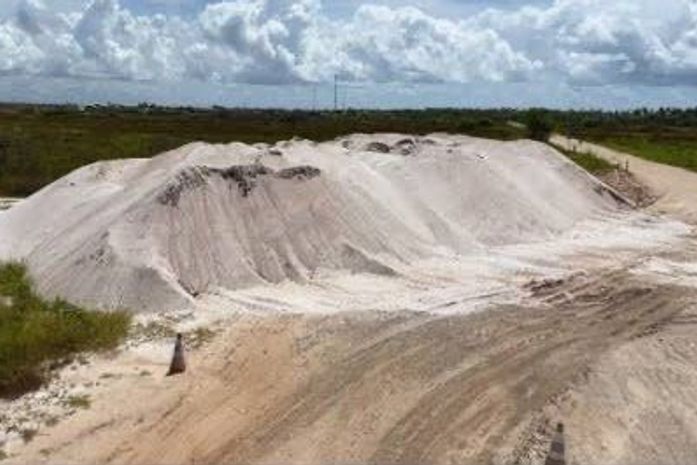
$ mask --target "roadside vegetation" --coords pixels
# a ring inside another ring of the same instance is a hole
[[[618,135],[594,139],[595,141],[608,147],[660,163],[681,167],[697,172],[697,138],[672,138],[665,134],[657,136],[642,134],[640,135]]]
[[[101,351],[115,348],[127,334],[130,326],[130,315],[125,312],[114,312],[108,313],[88,311],[58,299],[50,301],[44,300],[35,293],[25,267],[18,263],[0,264],[0,397],[13,397],[37,388],[49,378],[51,369],[70,362],[77,353],[88,351]]]
[[[581,111],[550,111],[546,114],[554,121],[555,131],[566,136],[596,143],[653,161],[697,171],[697,108],[680,109],[676,108],[664,108],[652,109],[641,108],[620,112]]]
[[[607,161],[599,157],[592,153],[569,150],[554,144],[550,144],[557,150],[567,156],[567,157],[621,194],[625,199],[630,201],[636,208],[644,208],[654,203],[657,199],[654,193],[646,186],[642,183],[629,171]]]
[[[563,154],[590,173],[599,176],[603,175],[615,170],[617,166],[599,157],[592,153],[586,152],[579,152],[568,150],[556,144],[550,144],[558,151]]]

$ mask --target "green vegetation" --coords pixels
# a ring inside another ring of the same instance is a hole
[[[208,328],[200,327],[192,332],[185,335],[187,340],[188,345],[193,348],[199,348],[207,344],[212,341],[216,337],[216,333]]]
[[[524,123],[527,130],[526,134],[530,139],[545,142],[549,140],[554,128],[554,124],[547,111],[543,109],[530,109],[524,116]]]
[[[590,173],[597,175],[601,175],[616,169],[616,166],[597,156],[591,153],[585,152],[578,152],[567,150],[555,144],[550,144],[558,151],[564,154],[570,159]]]
[[[165,339],[171,339],[176,336],[177,332],[169,325],[159,321],[151,321],[146,324],[136,323],[131,330],[131,334],[132,338],[149,340],[162,338]]]
[[[516,113],[511,110],[346,111],[342,112],[323,112],[266,110],[166,108],[143,105],[137,107],[95,106],[82,109],[72,106],[0,105],[0,196],[26,196],[73,170],[95,161],[136,157],[148,157],[193,141],[205,141],[214,143],[243,142],[273,142],[289,139],[295,136],[321,141],[356,132],[400,132],[418,134],[438,132],[464,133],[477,136],[501,139],[515,139],[524,137],[524,129],[510,126],[507,122]]]
[[[643,134],[633,136],[629,135],[613,136],[601,138],[593,138],[598,142],[617,150],[626,152],[652,161],[685,168],[693,171],[697,171],[697,139],[676,139],[664,136],[658,137]]]
[[[130,325],[130,315],[125,312],[104,313],[87,311],[61,300],[46,301],[35,294],[24,266],[19,263],[0,264],[0,397],[11,397],[39,387],[48,377],[50,368],[67,362],[77,353],[84,351],[97,351],[115,348],[127,333]]]
[[[88,409],[91,405],[91,401],[89,395],[74,395],[67,398],[65,402],[66,406],[70,408],[79,409]]]
[[[650,160],[697,171],[697,108],[678,109],[674,108],[661,108],[653,110],[643,108],[620,112],[580,111],[549,111],[548,115],[553,120],[556,131],[567,136],[597,143]]]

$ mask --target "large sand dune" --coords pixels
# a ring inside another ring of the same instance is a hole
[[[141,312],[135,320],[186,332],[190,366],[184,376],[166,377],[172,342],[169,336],[134,337],[113,357],[94,356],[64,369],[46,389],[11,402],[0,402],[0,440],[11,464],[126,464],[234,463],[257,464],[543,464],[555,423],[564,422],[569,464],[697,464],[697,351],[694,339],[697,303],[697,242],[689,225],[629,209],[615,193],[546,146],[530,142],[506,143],[443,135],[415,139],[397,135],[355,136],[323,144],[295,141],[268,146],[194,144],[150,160],[123,161],[87,166],[0,214],[0,256],[27,260],[42,291],[104,307],[125,306]],[[694,191],[695,173],[659,178],[665,191]],[[202,348],[194,348],[197,324],[213,328],[219,335]],[[82,412],[65,406],[72,395],[88,395],[92,406]],[[25,445],[20,431],[39,430],[34,439]]]
[[[570,228],[577,222],[615,209],[621,202],[604,186],[545,145],[532,142],[498,142],[443,135],[419,138],[396,135],[357,136],[321,144],[299,140],[268,146],[191,144],[149,160],[128,160],[99,163],[82,168],[52,184],[0,217],[0,259],[25,259],[43,293],[102,308],[124,307],[139,311],[185,308],[198,296],[218,288],[237,289],[285,281],[306,282],[329,270],[389,275],[409,273],[409,268],[427,259],[471,254],[489,246],[545,240]]]

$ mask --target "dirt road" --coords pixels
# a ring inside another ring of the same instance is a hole
[[[581,152],[591,152],[612,163],[616,163],[623,167],[628,163],[630,171],[644,184],[654,191],[659,199],[653,208],[655,212],[663,213],[676,214],[692,223],[697,223],[697,174],[684,169],[649,161],[626,153],[613,150],[599,145],[555,135],[552,139],[552,142],[568,149],[574,148]]]
[[[485,464],[542,463],[556,422],[565,423],[569,463],[697,463],[697,295],[697,237],[669,250],[624,256],[613,264],[594,267],[579,259],[577,270],[561,278],[530,280],[521,286],[527,297],[523,305],[497,306],[476,314],[439,316],[423,312],[359,312],[325,315],[241,316],[210,344],[192,354],[189,373],[178,378],[124,376],[96,395],[90,409],[40,433],[11,463],[118,463],[141,464],[210,463],[258,463]],[[693,220],[697,202],[689,204],[697,188],[697,175],[630,158],[630,169],[663,195],[656,208]],[[126,372],[146,368],[157,373],[166,371],[166,363],[146,365],[141,360]]]
[[[502,307],[471,315],[434,316],[426,313],[384,313],[366,312],[328,316],[243,317],[210,345],[192,355],[191,370],[184,377],[123,378],[96,398],[89,411],[78,414],[35,438],[16,463],[382,463],[541,463],[556,421],[566,423],[570,463],[684,463],[697,460],[697,369],[697,350],[691,333],[697,321],[697,294],[693,288],[648,279],[623,267],[612,269],[588,269],[560,280],[533,280],[525,286],[530,302],[524,307]],[[166,371],[166,364],[146,367],[156,373]],[[694,245],[679,258],[697,257]]]

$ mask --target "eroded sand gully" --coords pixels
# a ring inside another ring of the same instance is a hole
[[[90,391],[92,407],[63,419],[55,426],[43,428],[31,443],[17,448],[11,463],[118,463],[151,464],[205,463],[320,464],[328,463],[415,464],[542,463],[556,421],[565,422],[569,463],[697,463],[697,350],[693,327],[697,322],[697,239],[689,228],[669,220],[624,213],[573,231],[554,240],[523,246],[511,245],[491,249],[494,266],[482,258],[448,264],[430,263],[408,277],[331,276],[315,284],[281,284],[274,287],[219,291],[200,297],[202,306],[226,307],[232,313],[219,322],[215,339],[190,353],[190,370],[182,377],[164,378],[170,348],[166,339],[133,346],[111,359],[94,358],[89,366],[62,375],[66,382],[102,381]],[[372,280],[374,286],[390,283],[389,291],[371,296],[364,280]],[[476,285],[451,277],[452,270],[466,270]],[[345,294],[364,288],[364,299],[348,299]],[[239,311],[244,306],[256,309],[253,313]],[[341,309],[330,314],[323,306]]]

